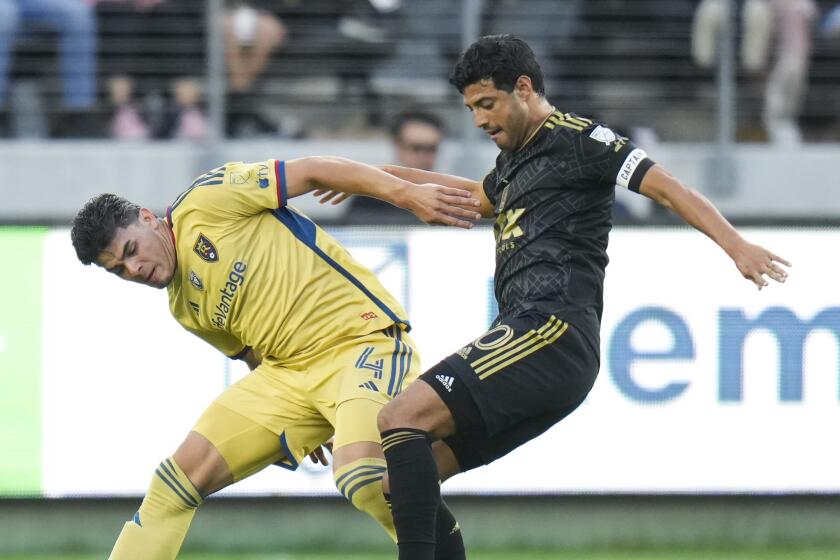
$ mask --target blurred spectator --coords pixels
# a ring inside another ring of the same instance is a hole
[[[395,160],[398,165],[431,171],[435,169],[438,150],[444,135],[444,128],[440,119],[431,113],[416,110],[402,112],[394,118],[389,130],[391,141],[395,151]]]
[[[280,132],[278,125],[255,108],[257,97],[254,92],[256,82],[265,69],[271,54],[286,41],[287,31],[282,22],[269,12],[257,9],[245,3],[236,2],[224,14],[224,28],[226,59],[229,78],[229,88],[228,113],[226,127],[227,135],[233,137],[252,136],[257,133],[268,134],[276,134]]]
[[[394,156],[394,163],[398,165],[431,171],[435,170],[438,151],[445,134],[443,123],[436,115],[418,110],[411,110],[400,113],[394,117],[389,130]],[[393,225],[400,224],[412,225],[418,222],[411,212],[401,209],[381,200],[362,196],[356,196],[351,198],[343,220],[345,224],[356,225],[385,224]]]
[[[208,127],[206,118],[201,107],[203,95],[202,88],[197,80],[189,77],[176,79],[172,85],[172,91],[173,105],[164,124],[164,129],[159,133],[159,137],[175,139],[200,140],[206,136]]]
[[[775,63],[767,80],[763,118],[771,140],[778,143],[798,143],[802,139],[797,120],[801,110],[807,87],[813,25],[818,13],[814,0],[773,0],[771,4],[773,8],[778,40],[776,50]]]
[[[0,0],[0,105],[8,112],[7,101],[8,79],[12,53],[17,39],[33,29],[46,28],[58,34],[59,67],[62,84],[61,110],[53,126],[53,135],[61,137],[98,135],[100,132],[93,111],[96,99],[96,19],[91,3],[80,0]]]
[[[138,108],[133,99],[134,82],[129,76],[114,76],[109,81],[109,98],[112,108],[112,114],[109,125],[109,135],[114,138],[124,140],[137,140],[149,138],[149,128],[144,121]]]
[[[835,41],[840,41],[840,2],[828,10],[828,12],[821,24],[821,31],[824,36]]]
[[[793,144],[801,142],[801,133],[797,122],[807,86],[813,24],[817,14],[817,7],[814,0],[746,0],[741,9],[742,29],[741,60],[746,71],[756,73],[764,70],[775,38],[775,52],[773,63],[766,79],[762,119],[771,142],[783,144]],[[707,67],[714,65],[719,32],[728,13],[728,3],[724,0],[702,0],[698,5],[694,17],[692,50],[695,60],[700,66]]]

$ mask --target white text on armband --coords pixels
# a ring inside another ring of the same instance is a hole
[[[646,152],[642,149],[636,148],[629,154],[622,165],[616,178],[616,184],[624,188],[629,188],[630,181],[634,173],[638,166],[647,156]]]

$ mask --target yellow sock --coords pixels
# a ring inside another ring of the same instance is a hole
[[[382,491],[382,478],[386,470],[386,464],[383,459],[371,458],[363,458],[345,465],[334,473],[334,480],[339,491],[358,509],[367,513],[377,521],[391,538],[396,542],[396,535],[391,512]]]
[[[162,462],[157,469],[145,497],[133,519],[125,524],[110,555],[110,560],[168,560],[176,558],[196,510],[203,500],[188,478],[171,457]]]

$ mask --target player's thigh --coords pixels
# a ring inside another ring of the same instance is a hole
[[[487,436],[485,432],[459,433],[445,441],[452,451],[459,465],[462,472],[481,466],[489,464],[542,434],[571,413],[584,401],[582,397],[578,402],[572,403],[560,409],[548,413],[523,420],[491,436]]]
[[[597,355],[580,332],[570,325],[553,317],[546,318],[527,316],[506,319],[473,342],[433,367],[421,376],[421,380],[429,384],[452,412],[456,431],[444,440],[451,447],[462,470],[467,470],[492,461],[539,434],[578,407],[594,383],[598,367]]]
[[[569,406],[576,405],[588,394],[594,383],[598,370],[598,357],[581,332],[570,324],[554,317],[525,316],[508,318],[457,353],[449,356],[422,376],[447,403],[451,402],[464,409],[475,408],[471,413],[460,418],[455,414],[458,431],[483,430],[491,436],[529,419],[557,413]]]
[[[235,482],[243,479],[273,463],[294,470],[304,458],[332,435],[332,427],[315,408],[308,404],[305,392],[298,383],[300,375],[267,365],[262,365],[241,380],[224,391],[210,406],[197,422],[194,431],[205,437],[221,454],[228,466]]]
[[[332,360],[332,367],[337,368],[340,381],[335,403],[339,403],[356,398],[365,398],[378,400],[384,404],[400,393],[420,375],[420,358],[415,344],[412,338],[395,325],[387,329],[369,334],[347,342],[338,349]]]
[[[312,399],[318,409],[335,428],[334,449],[361,441],[381,443],[376,417],[381,409],[416,379],[420,373],[419,357],[413,340],[396,326],[350,340],[335,348],[333,352],[311,364]]]

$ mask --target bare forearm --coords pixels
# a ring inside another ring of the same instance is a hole
[[[788,261],[760,246],[747,242],[703,195],[685,186],[659,165],[653,165],[643,178],[640,187],[640,192],[673,211],[686,222],[705,234],[718,244],[731,258],[742,275],[754,283],[760,289],[767,285],[766,276],[778,282],[784,282],[788,273],[778,265],[791,266]]]
[[[342,193],[337,199],[354,194],[375,197],[413,212],[422,222],[469,228],[480,216],[477,211],[482,204],[480,200],[472,196],[472,191],[439,184],[421,183],[416,184],[372,166],[337,157],[310,157],[286,162],[286,179],[287,193],[290,198],[314,190],[331,192],[330,199],[335,192]]]
[[[685,188],[673,194],[670,200],[665,205],[669,207],[687,223],[707,235],[725,251],[730,255],[736,244],[743,241],[742,237],[726,219],[712,204],[707,198],[700,193],[690,188]]]
[[[489,218],[494,216],[494,206],[487,198],[481,182],[458,176],[392,165],[384,165],[379,167],[390,174],[414,184],[432,183],[452,188],[462,189],[470,193],[479,202],[478,209],[481,216]]]
[[[339,157],[327,156],[316,156],[289,161],[285,164],[290,198],[317,189],[326,189],[344,193],[369,196],[381,199],[398,206],[405,205],[404,194],[407,189],[413,187],[410,183],[375,167]]]
[[[475,181],[462,177],[430,171],[423,170],[392,165],[381,165],[379,168],[391,175],[415,184],[433,183],[450,187],[470,190]]]

